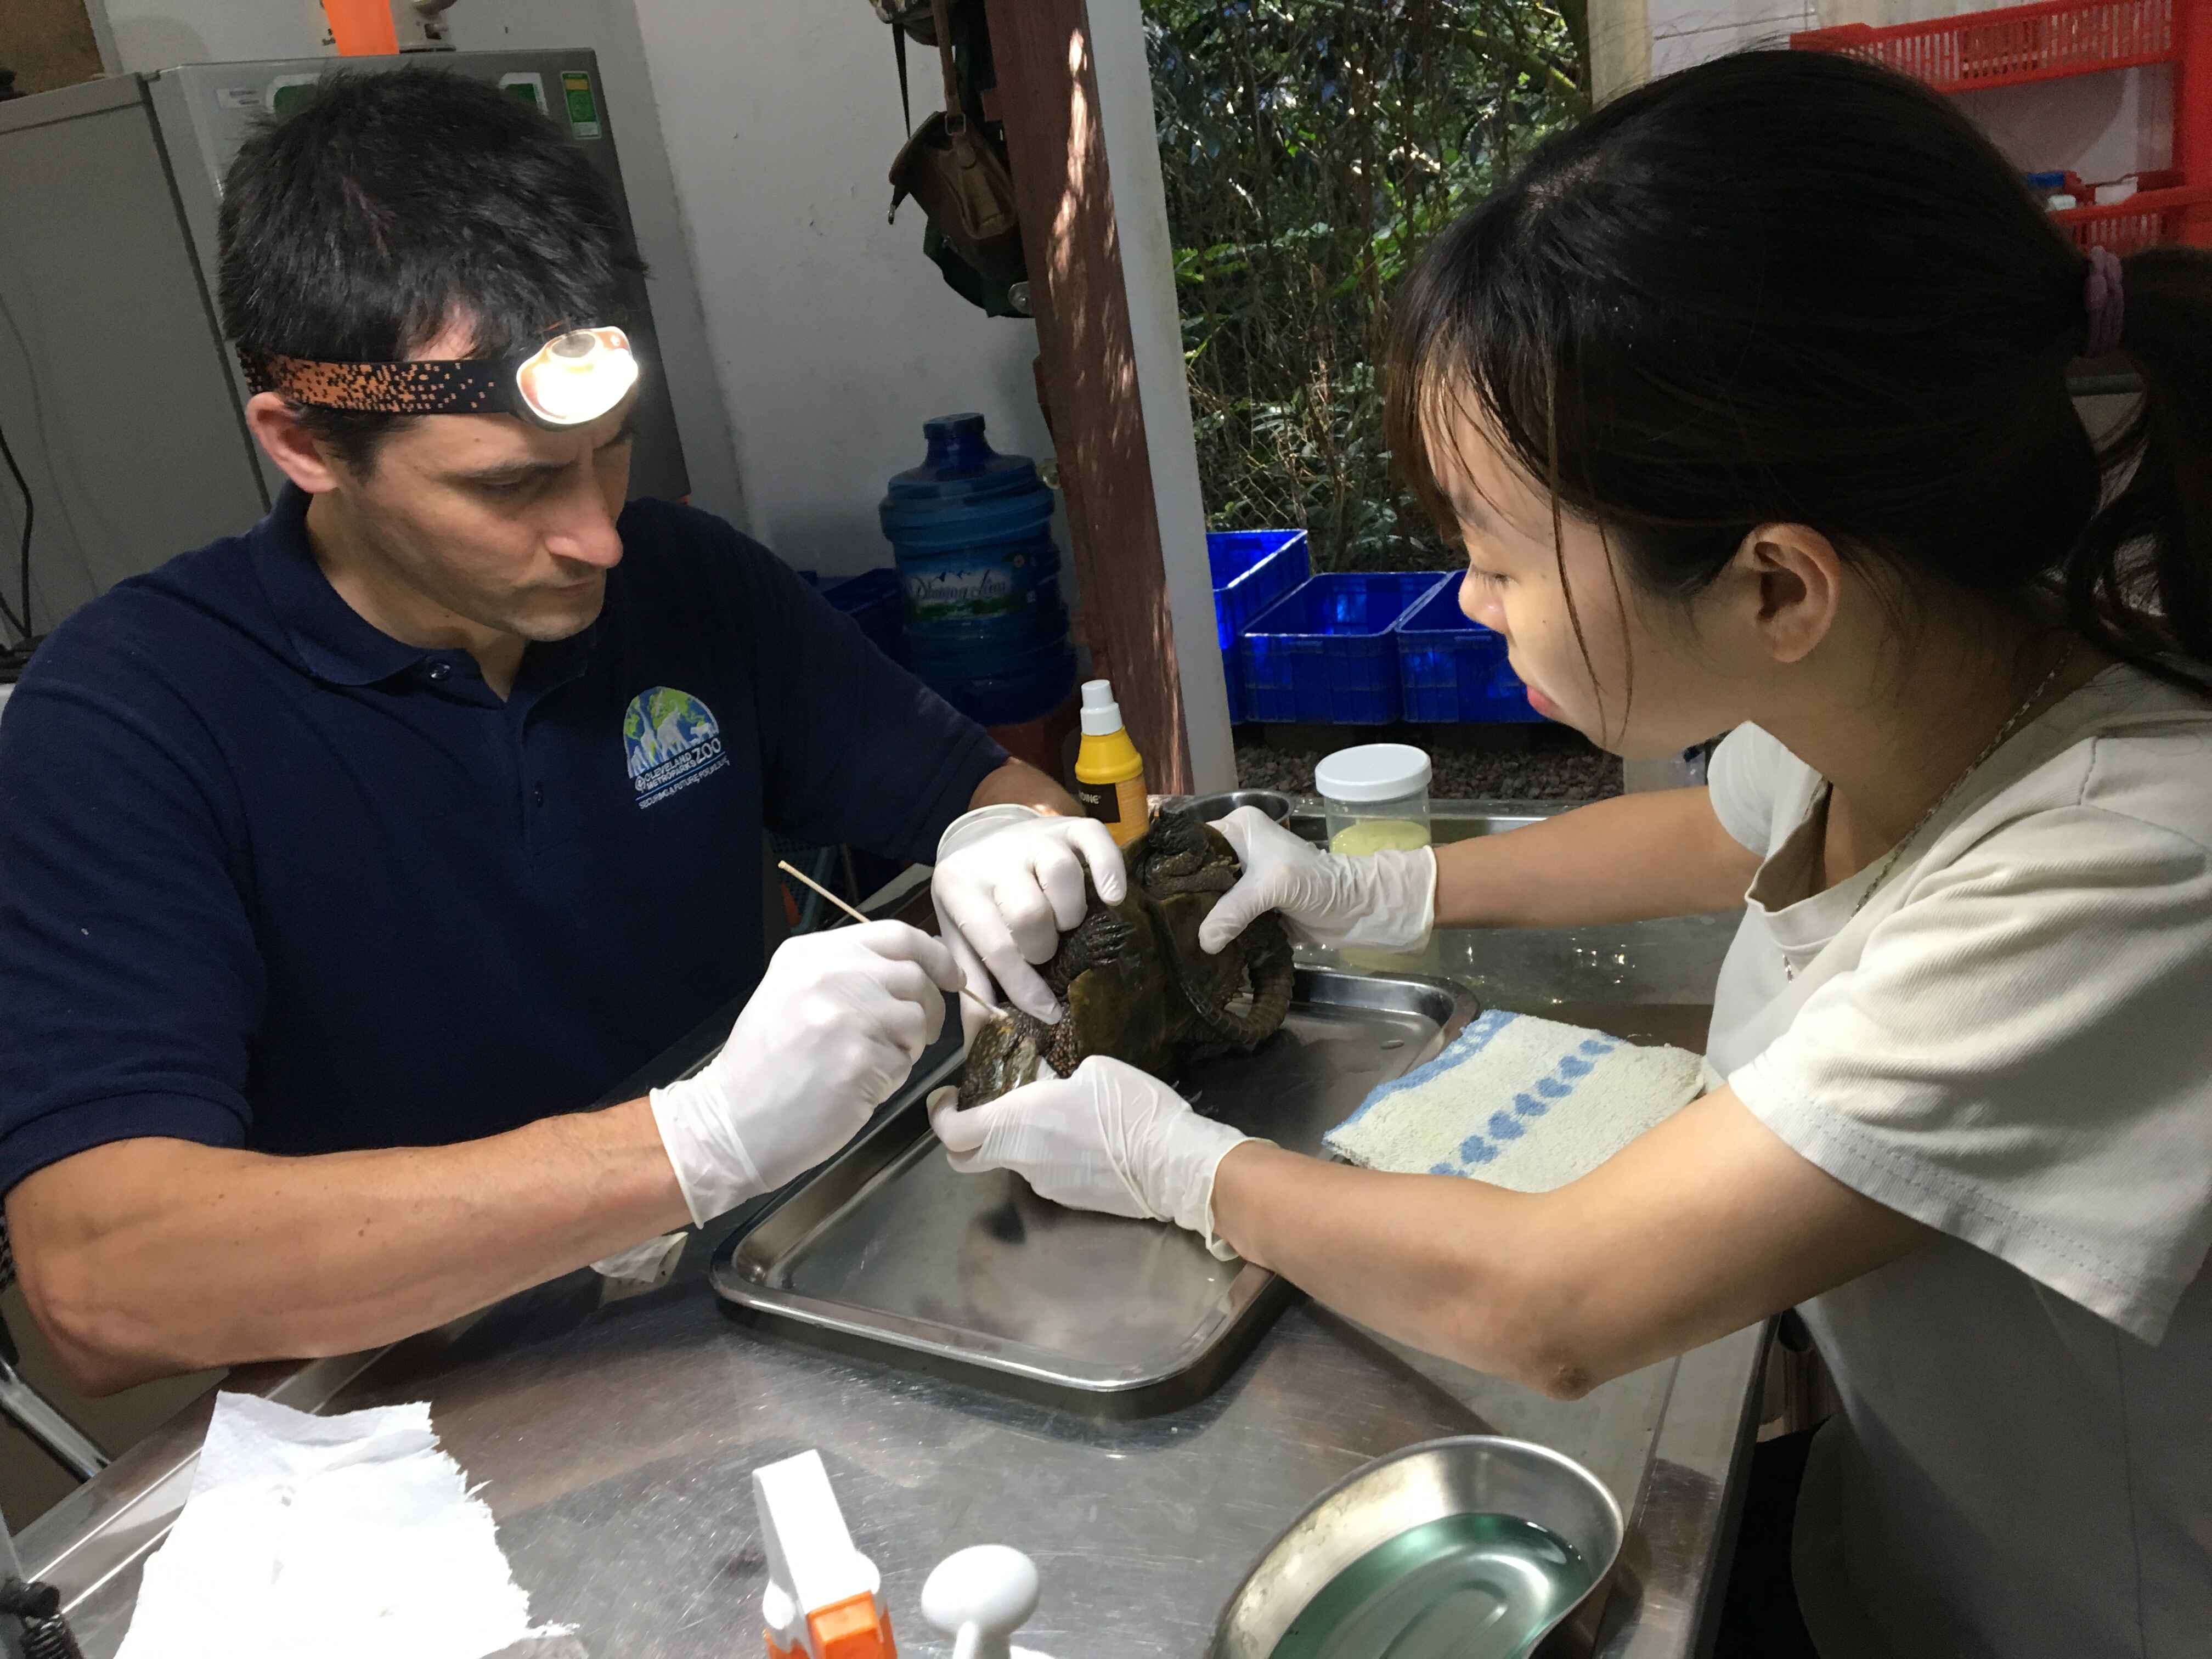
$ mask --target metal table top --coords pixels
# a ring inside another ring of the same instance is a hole
[[[722,1317],[702,1286],[696,1247],[675,1281],[652,1294],[602,1305],[598,1285],[578,1274],[506,1303],[462,1332],[403,1343],[345,1377],[342,1361],[283,1376],[295,1403],[332,1411],[428,1397],[443,1443],[483,1490],[536,1618],[577,1625],[577,1638],[539,1649],[606,1659],[725,1659],[757,1641],[764,1567],[746,1474],[757,1465],[818,1446],[860,1546],[878,1563],[909,1654],[941,1651],[913,1614],[926,1572],[953,1547],[1012,1541],[1038,1561],[1046,1590],[1024,1641],[1058,1655],[1199,1656],[1227,1595],[1274,1535],[1322,1491],[1370,1458],[1443,1434],[1503,1431],[1575,1455],[1611,1485],[1634,1520],[1599,1650],[1613,1657],[1689,1654],[1724,1527],[1730,1472],[1749,1426],[1761,1334],[1752,1330],[1563,1404],[1401,1347],[1310,1304],[1290,1309],[1222,1390],[1185,1411],[1133,1424],[1109,1424],[757,1335]],[[112,1656],[125,1631],[143,1556],[181,1502],[207,1409],[203,1403],[64,1508],[150,1483],[87,1531],[58,1510],[25,1535],[27,1565],[63,1587],[88,1656]]]
[[[1217,1393],[1181,1411],[1132,1423],[1108,1423],[792,1343],[726,1319],[702,1281],[721,1227],[691,1241],[674,1279],[650,1293],[611,1301],[591,1273],[571,1274],[451,1327],[371,1354],[236,1371],[228,1383],[319,1412],[428,1398],[443,1443],[483,1490],[536,1619],[577,1626],[575,1637],[532,1644],[544,1659],[720,1658],[755,1650],[765,1571],[746,1474],[762,1462],[819,1447],[859,1545],[878,1561],[906,1652],[945,1652],[917,1614],[921,1581],[945,1553],[971,1542],[1012,1542],[1038,1561],[1044,1595],[1023,1642],[1064,1658],[1200,1655],[1224,1601],[1255,1559],[1306,1504],[1367,1460],[1423,1439],[1470,1431],[1522,1435],[1578,1457],[1613,1489],[1632,1522],[1597,1647],[1609,1659],[1692,1655],[1711,1642],[1699,1626],[1732,1534],[1735,1480],[1754,1425],[1763,1333],[1754,1328],[1563,1404],[1389,1341],[1310,1303],[1290,1308]],[[183,1502],[210,1407],[204,1399],[33,1526],[19,1540],[27,1569],[62,1587],[87,1655],[106,1659],[126,1630],[142,1564]],[[1701,921],[1517,939],[1516,958],[1552,964],[1541,983],[1522,981],[1522,1006],[1632,1028],[1687,1035],[1727,929]],[[1435,951],[1445,969],[1483,945],[1447,934]]]

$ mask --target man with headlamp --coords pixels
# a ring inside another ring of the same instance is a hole
[[[1110,891],[1122,874],[1104,830],[875,648],[773,556],[714,517],[665,501],[624,501],[639,362],[619,316],[629,255],[617,208],[586,161],[531,108],[434,69],[334,76],[302,110],[248,142],[225,181],[220,302],[252,389],[246,423],[289,483],[262,523],[118,586],[58,628],[17,690],[0,738],[0,1188],[31,1310],[78,1382],[94,1390],[200,1366],[350,1351],[406,1335],[772,1191],[849,1139],[941,1030],[962,975],[942,940],[889,921],[806,936],[762,964],[763,829],[927,862],[952,823],[1017,820],[939,864],[939,891],[969,945],[1022,997],[1085,867]],[[727,1043],[698,1075],[600,1110],[590,1104],[748,992]]]

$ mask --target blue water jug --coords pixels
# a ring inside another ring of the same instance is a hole
[[[966,413],[935,417],[923,426],[928,451],[921,465],[895,475],[879,507],[879,520],[893,550],[905,594],[906,635],[919,652],[933,656],[1040,645],[1066,632],[1066,615],[1059,592],[1059,558],[1049,533],[1054,499],[1029,458],[994,453],[986,440],[984,416]]]
[[[988,725],[1039,718],[1064,700],[1073,685],[1075,662],[1067,642],[1068,615],[1059,590],[1059,556],[1050,534],[1054,498],[1029,458],[996,453],[987,442],[982,415],[966,413],[934,417],[923,425],[927,450],[922,465],[894,476],[879,507],[880,522],[892,546],[904,596],[904,634],[915,672],[957,706]]]

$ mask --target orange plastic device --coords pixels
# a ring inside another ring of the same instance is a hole
[[[813,1612],[807,1620],[811,1654],[805,1644],[787,1650],[780,1644],[772,1633],[764,1632],[768,1659],[896,1659],[896,1640],[888,1613],[878,1614],[873,1596],[864,1593]]]

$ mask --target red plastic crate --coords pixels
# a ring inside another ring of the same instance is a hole
[[[2176,56],[2175,0],[2055,0],[2050,3],[1968,13],[1948,18],[1879,28],[1860,23],[1793,34],[1790,44],[1800,49],[1838,52],[1877,62],[1949,94],[2172,61]]]
[[[2158,243],[2212,245],[2212,0],[2047,0],[2042,3],[1879,28],[1860,23],[1792,34],[1792,47],[1854,55],[1911,76],[1942,93],[1955,94],[2160,64],[2173,65],[2174,115],[2172,171],[2143,176],[2142,190],[2126,203],[2076,207],[2052,216],[2062,230],[2083,249],[2100,246],[2121,256]]]
[[[2052,218],[2082,251],[2100,246],[2120,258],[2149,246],[2189,240],[2192,209],[2201,216],[2212,216],[2212,185],[2142,190],[2124,202],[2106,205],[2087,205],[2053,213]]]

